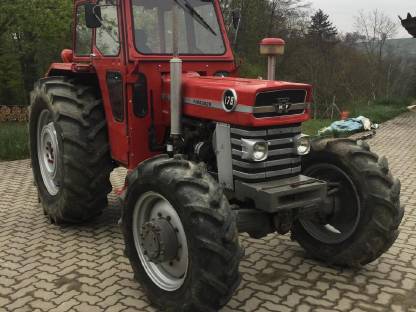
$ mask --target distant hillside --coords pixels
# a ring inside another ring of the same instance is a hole
[[[414,38],[405,38],[401,39],[392,39],[387,41],[386,46],[386,52],[389,53],[405,58],[416,59],[416,39]]]
[[[397,56],[408,60],[414,62],[416,61],[416,38],[404,38],[402,39],[391,39],[387,41],[384,49],[384,53],[387,54]],[[365,49],[364,43],[358,43],[357,47],[360,51]]]

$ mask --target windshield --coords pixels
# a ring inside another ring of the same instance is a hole
[[[197,55],[223,55],[226,50],[217,17],[213,2],[204,0],[133,0],[133,12],[135,41],[136,47],[141,54],[173,54],[172,40],[173,36],[172,26],[172,18],[174,5],[178,4],[178,26],[179,40],[178,45],[180,54]]]

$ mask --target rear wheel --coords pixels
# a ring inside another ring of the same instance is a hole
[[[390,248],[398,236],[398,228],[402,219],[404,211],[400,204],[400,182],[391,176],[386,158],[380,158],[375,154],[371,152],[367,143],[345,139],[341,140],[321,140],[314,142],[311,154],[304,159],[304,174],[328,182],[328,200],[318,215],[313,218],[301,219],[297,222],[292,230],[293,237],[300,243],[309,254],[316,258],[332,264],[344,266],[359,267],[375,260]]]
[[[102,210],[107,204],[107,195],[111,190],[109,176],[113,166],[109,151],[106,121],[101,100],[94,87],[79,84],[67,78],[57,77],[51,77],[40,80],[31,95],[30,119],[29,124],[30,148],[33,172],[39,195],[44,211],[54,223],[77,223],[86,221],[100,214]]]
[[[227,200],[217,183],[206,171],[204,167],[179,158],[171,159],[167,156],[159,156],[142,163],[128,178],[128,188],[125,207],[123,211],[122,226],[127,253],[137,281],[142,285],[152,303],[161,310],[190,312],[209,311],[217,311],[229,301],[240,282],[239,265],[242,254],[238,241],[238,236],[234,214],[231,210]]]

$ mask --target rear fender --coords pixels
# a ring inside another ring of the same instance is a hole
[[[118,144],[116,124],[112,114],[112,109],[109,104],[107,105],[97,76],[94,67],[87,64],[65,63],[56,63],[51,65],[45,77],[57,76],[73,78],[81,85],[90,85],[96,88],[103,99],[102,106],[103,104],[108,130],[109,142],[112,158],[118,162],[127,165],[127,160],[116,155],[127,154],[123,151],[126,149]]]

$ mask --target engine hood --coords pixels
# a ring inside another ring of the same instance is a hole
[[[183,75],[183,86],[182,90],[183,102],[183,111],[184,115],[242,126],[264,126],[295,123],[299,123],[309,119],[309,112],[308,105],[312,100],[312,86],[307,84],[303,84],[280,81],[274,81],[228,77],[208,77],[200,76],[197,74],[189,73]],[[287,97],[280,97],[276,96],[275,100],[268,98],[269,104],[262,104],[258,96],[264,94],[275,94],[274,92],[281,91],[290,92],[290,90],[300,90],[304,91],[304,96],[301,101],[294,103]],[[276,113],[280,106],[282,104],[283,113],[276,114],[280,116],[259,117],[254,113],[259,109],[257,106],[276,107]],[[294,104],[299,105],[303,103],[305,108],[301,113],[284,115],[285,108],[289,107]],[[169,101],[170,77],[164,77],[163,97],[166,105]]]

